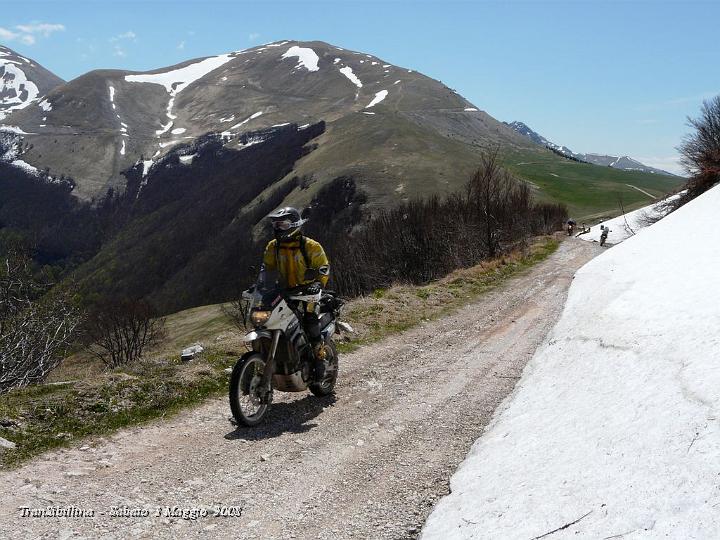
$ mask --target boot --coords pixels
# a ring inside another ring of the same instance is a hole
[[[314,365],[314,369],[316,380],[320,381],[324,377],[325,371],[325,360],[327,356],[327,353],[325,345],[323,342],[319,342],[313,345],[313,351],[315,359]]]

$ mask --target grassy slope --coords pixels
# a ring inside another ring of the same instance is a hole
[[[570,215],[577,220],[595,220],[620,214],[619,197],[627,210],[650,204],[654,200],[645,194],[629,186],[634,186],[654,195],[660,197],[684,184],[684,178],[659,175],[635,171],[623,171],[606,167],[579,163],[564,159],[549,151],[530,152],[517,150],[504,153],[503,158],[506,165],[513,173],[538,187],[537,196],[542,200],[553,200],[566,203],[569,208]]]
[[[219,304],[181,311],[167,318],[168,340],[144,362],[103,373],[92,359],[77,354],[54,374],[55,382],[77,377],[74,381],[30,387],[0,396],[0,418],[17,422],[17,426],[0,427],[0,436],[17,443],[16,450],[0,452],[0,465],[10,468],[49,449],[75,444],[87,437],[108,434],[120,428],[167,415],[196,404],[210,396],[223,394],[227,387],[227,375],[225,371],[242,352],[237,333]],[[356,328],[357,333],[340,343],[341,350],[346,351],[374,342],[428,320],[435,319],[461,306],[550,255],[559,245],[555,239],[545,237],[526,249],[471,268],[457,271],[443,279],[421,287],[400,285],[348,303],[344,318]],[[198,340],[205,344],[206,350],[199,359],[187,364],[178,362],[180,348]]]
[[[292,192],[286,202],[300,206],[308,204],[321,185],[340,174],[355,174],[359,185],[369,196],[369,209],[392,206],[402,199],[439,193],[446,193],[462,189],[480,162],[481,153],[489,148],[447,137],[418,125],[401,115],[378,106],[376,116],[356,113],[328,124],[327,132],[318,139],[319,148],[299,161],[291,175],[312,175],[316,181],[308,190]],[[627,210],[651,203],[653,199],[631,186],[642,189],[659,198],[678,187],[685,181],[681,178],[634,171],[626,171],[570,161],[538,146],[523,148],[507,145],[500,151],[504,164],[517,176],[533,184],[539,200],[565,203],[576,220],[595,220],[620,214],[618,201],[620,196]]]

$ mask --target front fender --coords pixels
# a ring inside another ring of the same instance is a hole
[[[253,330],[244,336],[242,341],[246,343],[255,341],[261,338],[265,338],[272,339],[272,332],[265,330]]]

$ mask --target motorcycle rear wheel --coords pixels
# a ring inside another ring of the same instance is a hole
[[[263,357],[258,353],[248,353],[238,360],[233,369],[231,376],[229,388],[229,400],[232,413],[238,424],[250,427],[255,426],[261,422],[269,408],[269,403],[262,403],[258,391],[265,364]]]
[[[330,339],[326,344],[327,349],[329,349],[330,353],[327,366],[322,380],[318,382],[312,383],[309,386],[310,391],[316,396],[321,397],[333,394],[338,374],[338,355],[335,343]]]

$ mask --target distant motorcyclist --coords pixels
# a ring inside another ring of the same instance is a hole
[[[608,226],[601,225],[600,228],[601,228],[600,245],[600,246],[604,246],[605,243],[607,239],[608,235],[611,231]]]
[[[567,233],[570,237],[573,233],[576,223],[574,220],[570,219],[567,222]]]
[[[308,294],[315,294],[328,284],[329,276],[329,261],[320,243],[302,234],[301,227],[306,221],[297,209],[292,207],[283,207],[267,216],[271,221],[275,238],[268,243],[264,253],[263,262],[265,269],[279,272],[281,286],[288,289],[303,287]],[[303,326],[313,348],[315,356],[315,371],[317,377],[322,377],[324,370],[324,361],[327,353],[322,339],[318,311],[320,306],[316,303],[305,303],[304,308]],[[309,268],[316,271],[315,279],[306,280],[306,272]]]

